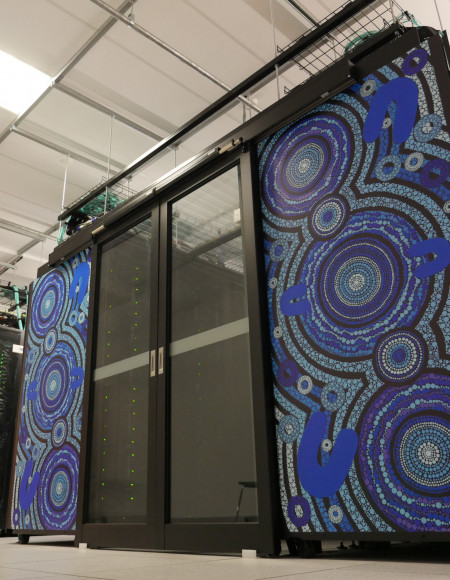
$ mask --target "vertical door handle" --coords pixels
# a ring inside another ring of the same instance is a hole
[[[160,375],[164,373],[164,347],[160,347],[158,350],[158,374]]]
[[[152,350],[150,354],[150,377],[155,377],[156,375],[156,350]]]

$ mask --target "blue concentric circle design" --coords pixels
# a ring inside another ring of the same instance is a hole
[[[335,236],[344,226],[348,217],[349,209],[347,201],[342,196],[330,196],[318,203],[312,210],[308,218],[310,231],[315,238],[324,239]]]
[[[352,215],[341,232],[330,241],[318,241],[311,244],[300,267],[298,278],[308,288],[307,295],[311,308],[299,318],[290,322],[294,327],[297,323],[301,332],[318,347],[334,356],[365,357],[371,355],[378,339],[399,326],[409,328],[419,315],[426,299],[429,283],[427,279],[418,279],[413,273],[418,264],[407,256],[410,245],[420,238],[412,225],[399,215],[379,211]]]
[[[47,457],[41,469],[41,482],[38,489],[39,498],[38,505],[40,519],[47,530],[67,530],[72,529],[76,514],[79,462],[77,451],[71,446],[66,443],[61,447],[52,450]]]
[[[308,211],[321,198],[336,191],[344,180],[349,170],[352,159],[355,164],[357,160],[352,150],[348,128],[340,119],[322,115],[316,115],[312,118],[308,118],[277,133],[270,142],[264,154],[265,164],[263,171],[263,183],[267,185],[267,196],[266,201],[268,209],[288,219],[292,216],[298,217]]]
[[[345,395],[345,390],[340,386],[334,383],[324,386],[321,393],[321,401],[324,408],[332,412],[337,411],[344,403],[346,398]]]
[[[279,436],[284,442],[289,443],[293,443],[299,438],[300,434],[300,426],[299,422],[296,417],[291,415],[287,415],[282,418],[278,426],[277,432]]]
[[[55,326],[60,318],[64,305],[67,291],[64,276],[57,268],[52,273],[42,279],[36,286],[33,298],[33,329],[37,336],[41,337],[46,335],[48,330]]]
[[[379,377],[385,382],[398,384],[411,381],[421,373],[428,360],[427,348],[423,338],[416,332],[412,330],[398,330],[390,333],[379,340],[376,346],[374,354],[374,359],[375,369]]]
[[[414,135],[415,139],[419,142],[426,142],[430,141],[436,137],[441,130],[442,124],[442,119],[439,115],[433,114],[429,114],[419,120],[414,129]]]
[[[414,172],[421,168],[424,162],[424,157],[423,153],[419,152],[412,152],[405,160],[405,168],[407,171]]]
[[[311,517],[311,508],[308,502],[305,498],[298,496],[294,496],[289,500],[288,505],[288,514],[289,518],[297,527],[301,527],[306,525],[309,521]]]
[[[52,353],[57,343],[57,332],[55,328],[51,328],[47,333],[44,340],[44,348],[45,354],[49,355],[50,354]]]
[[[66,440],[68,432],[68,426],[67,422],[65,418],[61,417],[61,418],[57,419],[53,425],[51,438],[53,447],[61,447]]]
[[[397,176],[401,168],[401,159],[396,155],[388,155],[381,159],[378,163],[375,169],[375,174],[378,179],[382,181],[387,181],[391,180]]]
[[[331,521],[335,524],[342,522],[343,518],[343,512],[339,505],[332,505],[328,510],[328,514]]]
[[[420,175],[420,180],[422,184],[426,187],[433,189],[439,187],[447,180],[450,175],[450,164],[443,159],[435,159],[426,164]]]
[[[404,60],[402,64],[402,72],[406,75],[411,76],[416,74],[422,70],[422,69],[428,61],[428,55],[427,51],[421,48],[417,48],[410,52]]]
[[[369,403],[360,428],[360,448],[357,456],[364,484],[370,495],[372,502],[396,529],[421,532],[432,531],[450,531],[450,438],[450,376],[428,373],[416,379],[414,383],[400,389],[395,386],[383,389],[379,395]]]

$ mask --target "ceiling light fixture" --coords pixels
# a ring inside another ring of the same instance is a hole
[[[49,85],[50,81],[50,77],[42,72],[27,64],[4,52],[0,51],[0,107],[16,114],[20,114],[26,110],[45,90]]]

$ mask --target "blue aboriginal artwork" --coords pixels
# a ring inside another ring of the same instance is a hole
[[[11,525],[12,529],[44,531],[73,531],[75,526],[78,486],[79,460],[88,314],[90,273],[91,267],[90,250],[85,250],[40,278],[34,284],[24,355],[25,363],[17,431],[17,444],[15,452],[15,472],[11,511]]]
[[[302,117],[257,144],[264,234],[266,283],[271,335],[280,494],[287,533],[316,533],[429,532],[450,531],[450,160],[449,109],[445,99],[450,87],[440,39],[435,36]]]

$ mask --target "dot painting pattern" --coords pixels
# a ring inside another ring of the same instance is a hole
[[[44,531],[75,531],[76,508],[78,495],[79,454],[80,448],[82,407],[88,315],[90,270],[90,250],[85,250],[43,276],[34,283],[24,356],[25,362],[15,456],[15,476],[13,484],[11,525],[12,529]]]
[[[269,314],[281,504],[287,533],[398,532],[450,532],[450,271],[448,253],[450,234],[450,139],[445,95],[450,91],[449,80],[438,71],[447,71],[439,38],[435,36],[365,79],[257,144],[264,238],[266,289]]]

